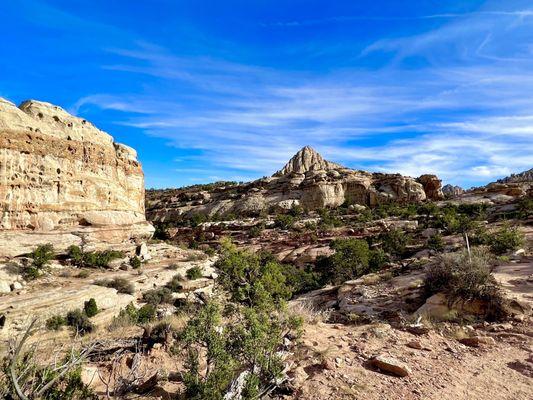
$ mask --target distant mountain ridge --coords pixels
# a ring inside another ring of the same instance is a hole
[[[529,182],[533,182],[533,168],[530,169],[516,174],[511,174],[510,176],[500,179],[495,182],[499,183],[510,183]]]

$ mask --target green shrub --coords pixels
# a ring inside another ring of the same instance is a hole
[[[115,259],[122,258],[125,256],[124,252],[111,250],[90,252],[83,252],[82,249],[75,245],[71,245],[68,250],[68,255],[74,265],[78,267],[89,267],[106,268],[111,261]]]
[[[214,266],[220,271],[219,282],[229,292],[233,301],[255,307],[274,308],[292,296],[292,288],[287,285],[287,278],[284,273],[284,268],[271,254],[254,254],[245,250],[239,250],[229,241],[223,241],[221,251],[221,256]]]
[[[37,247],[29,256],[33,259],[31,264],[24,267],[22,271],[22,274],[26,280],[32,280],[37,278],[42,275],[43,271],[54,257],[54,250],[52,244],[45,244]]]
[[[440,292],[444,292],[451,303],[458,301],[481,300],[487,303],[485,318],[492,320],[501,319],[505,316],[504,305],[504,299],[499,285],[494,278],[490,271],[490,258],[485,250],[478,248],[474,248],[470,257],[466,251],[455,253],[449,253],[441,255],[436,262],[429,266],[426,272],[425,283],[425,290],[427,296]]]
[[[45,324],[47,329],[52,330],[59,330],[59,329],[67,324],[66,318],[60,315],[55,315],[47,319],[46,324]]]
[[[173,300],[172,291],[165,287],[159,287],[161,288],[153,289],[149,290],[143,293],[143,301],[154,306],[164,303],[172,304]]]
[[[170,290],[173,292],[180,292],[183,288],[183,283],[184,279],[182,275],[178,274],[177,274],[172,277],[172,278],[165,286]]]
[[[324,283],[329,283],[338,284],[358,277],[368,272],[371,253],[367,241],[351,238],[349,239],[338,239],[333,241],[329,246],[336,252],[332,255],[327,257],[320,257],[317,261],[316,267],[318,272],[321,276]]]
[[[505,225],[501,229],[494,233],[489,235],[489,239],[488,240],[491,251],[495,254],[500,255],[517,249],[524,244],[524,236],[518,228],[512,227]]]
[[[32,265],[29,265],[23,269],[22,274],[26,280],[33,280],[37,278],[42,275],[42,270]]]
[[[194,280],[202,278],[202,272],[200,268],[196,266],[191,268],[190,268],[186,271],[186,275],[187,279],[192,280]]]
[[[111,261],[115,259],[122,258],[125,256],[123,252],[117,251],[109,250],[107,251],[101,251],[85,253],[84,256],[84,266],[93,267],[106,268]]]
[[[204,251],[207,256],[211,257],[215,255],[216,254],[216,250],[211,247],[206,247]]]
[[[135,256],[130,259],[130,266],[134,269],[139,269],[141,266],[141,261],[139,257]]]
[[[259,225],[254,225],[249,231],[249,236],[253,238],[260,237],[264,229],[264,225],[262,224],[257,224]]]
[[[468,235],[470,245],[490,245],[490,234],[484,224],[476,224],[472,230]]]
[[[428,220],[432,217],[438,214],[439,210],[439,208],[435,203],[431,202],[428,202],[418,205],[417,210],[417,214],[421,215],[422,216],[427,220]]]
[[[209,222],[209,218],[206,214],[198,213],[197,214],[193,214],[189,219],[189,226],[192,227],[196,227],[205,222]]]
[[[153,236],[154,239],[163,240],[163,241],[171,239],[170,238],[170,236],[168,232],[168,225],[163,223],[157,223],[159,224],[154,224],[155,230]]]
[[[443,207],[435,218],[433,225],[437,228],[444,229],[447,233],[451,234],[468,232],[473,229],[476,225],[475,221],[477,217],[472,215],[459,212],[459,206],[448,204],[444,207]],[[475,213],[469,209],[463,207],[462,209],[470,213]]]
[[[130,294],[134,294],[134,285],[126,279],[119,277],[115,277],[117,278],[100,280],[94,281],[96,285],[117,289],[118,293]]]
[[[427,243],[427,245],[428,249],[433,250],[438,252],[442,251],[444,247],[444,243],[443,238],[441,234],[438,233],[428,238]]]
[[[342,220],[337,217],[332,210],[327,209],[323,208],[318,210],[319,215],[321,219],[320,222],[320,227],[323,229],[330,229],[336,227],[342,226],[343,224]]]
[[[375,272],[380,270],[390,262],[390,260],[388,256],[383,250],[378,248],[378,249],[371,250],[370,254],[369,263],[369,272]]]
[[[372,211],[374,218],[385,218],[389,217],[394,216],[402,218],[409,218],[414,217],[417,213],[417,205],[415,204],[386,203],[383,203],[374,208]]]
[[[96,302],[94,298],[92,298],[87,301],[84,302],[84,311],[86,315],[90,318],[96,315],[99,311]]]
[[[384,233],[379,236],[379,240],[381,241],[381,246],[384,251],[389,254],[395,256],[403,256],[406,250],[406,246],[410,243],[411,239],[410,235],[406,234],[403,230],[394,228]]]
[[[68,257],[72,260],[73,264],[79,266],[83,263],[83,252],[81,248],[76,245],[72,245],[68,248],[67,253]]]
[[[271,313],[256,309],[238,306],[224,308],[217,303],[209,302],[196,313],[179,336],[187,357],[183,379],[186,389],[185,395],[187,399],[201,400],[205,399],[222,400],[230,385],[242,371],[249,371],[244,388],[243,399],[253,399],[267,387],[276,379],[280,377],[283,370],[283,362],[278,353],[282,346],[284,333],[297,331],[300,321],[290,318],[279,318],[276,313]],[[206,374],[201,371],[200,365],[206,365]],[[223,313],[229,322],[224,325]]]
[[[156,311],[155,307],[151,304],[146,304],[141,307],[138,311],[138,315],[137,320],[138,323],[143,324],[151,321],[155,319],[156,315]]]
[[[84,335],[93,331],[94,330],[94,326],[85,313],[80,310],[74,310],[68,312],[66,317],[67,325],[71,326],[75,331],[81,335]]]
[[[457,210],[458,212],[467,216],[473,219],[486,219],[486,212],[489,206],[485,203],[463,203],[458,205]]]
[[[320,288],[321,287],[320,280],[320,275],[309,266],[305,268],[300,268],[291,264],[284,264],[283,273],[286,279],[286,283],[291,289],[292,294],[296,295]]]
[[[303,215],[304,214],[304,210],[302,206],[295,204],[294,203],[291,207],[290,211],[289,209],[289,214],[294,217],[299,217]]]
[[[114,318],[110,326],[110,330],[113,330],[117,328],[122,327],[138,324],[144,324],[150,322],[155,319],[156,315],[156,308],[151,304],[147,304],[138,309],[131,303],[124,308],[120,311],[118,316]]]
[[[518,217],[522,219],[526,219],[532,216],[533,216],[533,198],[531,197],[524,197],[519,200],[518,205]]]
[[[291,228],[295,221],[295,219],[292,215],[288,214],[278,214],[275,218],[275,226],[281,229],[285,229],[286,230]]]
[[[31,258],[33,259],[32,264],[35,268],[41,269],[47,265],[54,257],[54,250],[52,244],[44,244],[46,245],[41,245],[36,248],[31,254]]]

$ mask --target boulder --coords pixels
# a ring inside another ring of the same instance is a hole
[[[472,347],[479,347],[483,345],[493,345],[496,343],[494,339],[494,338],[486,336],[485,337],[481,336],[473,336],[475,337],[471,337],[460,339],[459,342],[467,346]]]
[[[136,253],[136,254],[141,260],[142,261],[147,261],[151,259],[152,257],[145,242],[144,242],[137,246]]]
[[[94,387],[100,382],[98,366],[88,365],[82,365],[80,374],[81,382],[85,385],[89,387],[89,388]]]
[[[459,315],[465,315],[484,316],[487,310],[488,304],[480,300],[458,301],[451,303],[448,298],[444,293],[437,293],[427,299],[425,303],[415,312],[415,316],[420,317],[420,316],[440,321],[444,321],[452,319]]]
[[[11,291],[11,283],[5,280],[0,280],[0,294],[10,293]]]
[[[406,365],[398,360],[388,356],[383,355],[379,355],[370,360],[370,365],[381,370],[392,374],[397,376],[402,377],[408,376],[411,372],[410,368]]]
[[[436,175],[426,174],[421,176],[416,180],[423,185],[424,191],[428,199],[436,201],[444,199],[444,196],[442,190],[442,182]]]

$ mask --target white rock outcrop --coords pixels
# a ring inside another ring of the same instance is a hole
[[[45,102],[30,100],[18,106],[0,97],[0,257],[16,256],[31,250],[36,244],[50,242],[60,249],[72,244],[94,242],[99,245],[107,243],[122,243],[150,236],[154,229],[145,221],[144,206],[144,176],[135,151],[127,146],[115,143],[112,137],[85,120],[71,115],[61,108]]]

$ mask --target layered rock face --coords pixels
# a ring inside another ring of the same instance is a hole
[[[114,142],[110,135],[98,129],[88,121],[72,116],[61,108],[48,103],[30,100],[17,107],[7,100],[0,99],[0,213],[0,257],[18,255],[40,242],[49,242],[60,248],[70,245],[89,242],[120,243],[150,236],[153,229],[145,220],[144,207],[144,176],[135,151],[130,147]]]
[[[453,198],[459,196],[464,193],[464,189],[459,186],[456,186],[449,184],[443,186],[442,191],[445,197],[448,198]]]
[[[438,200],[442,198],[441,182],[435,175],[424,175],[418,180],[398,174],[371,173],[363,171],[356,171],[328,161],[307,145],[302,149],[279,171],[272,176],[241,185],[220,185],[205,191],[201,188],[158,191],[150,191],[147,195],[147,214],[149,219],[155,221],[171,221],[179,218],[183,215],[189,215],[201,213],[211,215],[233,213],[240,215],[256,215],[273,207],[287,210],[296,205],[311,210],[327,207],[336,207],[345,203],[372,206],[391,201],[404,202],[419,202],[427,199]]]

